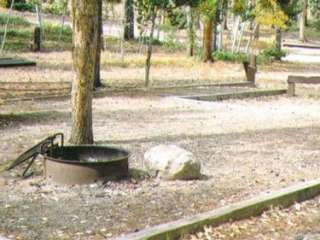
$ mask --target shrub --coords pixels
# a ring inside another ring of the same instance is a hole
[[[14,3],[13,8],[14,9],[20,11],[26,11],[33,12],[34,10],[34,5],[31,3]]]
[[[138,37],[137,41],[142,42],[144,44],[148,44],[149,42],[149,36],[141,36],[143,37]],[[152,41],[152,45],[160,45],[158,46],[162,45],[162,42],[160,40],[153,38]]]
[[[277,59],[281,59],[281,58],[286,56],[287,53],[284,51],[277,48],[273,46],[271,47],[269,47],[263,50],[261,54],[262,55],[266,57],[271,59],[272,60]]]
[[[246,60],[247,60],[247,55],[243,53],[234,53],[227,51],[217,51],[213,53],[213,58],[216,60],[218,60],[232,62],[242,62]]]

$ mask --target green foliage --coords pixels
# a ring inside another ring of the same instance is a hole
[[[26,11],[33,12],[34,10],[34,5],[31,3],[14,3],[13,8],[14,9],[18,11]]]
[[[148,44],[149,42],[149,38],[150,40],[149,36],[141,36],[137,38],[137,42],[138,41],[143,44]],[[162,42],[157,39],[153,38],[152,41],[152,45],[158,45],[158,46],[162,45]]]
[[[0,7],[4,8],[8,7],[8,0],[0,0]]]
[[[246,11],[247,5],[246,1],[244,0],[234,0],[234,2],[232,8],[232,12],[237,15],[241,15]]]
[[[63,26],[57,24],[53,24],[45,22],[43,25],[45,40],[56,41],[58,41],[60,36],[61,36],[61,38],[60,40],[64,42],[71,42],[72,40],[72,31],[71,27],[67,25]]]
[[[217,9],[217,0],[201,0],[199,5],[198,8],[200,13],[202,17],[210,19],[214,19],[216,15]]]
[[[309,7],[311,11],[312,15],[313,15],[318,18],[319,18],[320,12],[320,0],[309,0],[308,3],[309,3]]]
[[[286,56],[287,54],[286,52],[277,48],[273,46],[267,48],[262,51],[261,55],[272,60],[275,59],[279,59]]]
[[[24,38],[26,39],[31,37],[32,35],[33,34],[29,31],[25,29],[8,29],[7,32],[7,38]],[[0,36],[2,37],[4,33],[4,31],[2,28],[0,31]]]
[[[29,26],[32,24],[25,19],[21,17],[17,16],[13,16],[11,15],[9,19],[9,27],[13,26],[17,27],[19,26],[24,27]],[[5,25],[7,22],[8,14],[0,13],[0,25]]]
[[[180,9],[173,9],[168,11],[168,17],[169,21],[172,26],[177,27],[180,29],[185,29],[187,25],[187,20],[186,15],[184,11]]]
[[[213,58],[217,60],[225,61],[230,62],[242,62],[246,60],[247,60],[247,58],[246,54],[242,53],[234,53],[227,51],[217,51],[213,53]]]
[[[56,15],[61,15],[66,14],[67,8],[67,1],[65,0],[54,0],[53,2],[49,3],[44,3],[42,4],[42,8],[43,12],[50,13]]]
[[[311,22],[310,26],[315,29],[315,30],[320,31],[320,19],[318,19],[316,20],[312,22]]]
[[[259,0],[256,5],[254,12],[254,14],[256,18],[256,22],[257,22],[263,25],[270,26],[276,26],[283,29],[286,28],[286,24],[288,20],[288,17],[281,7],[282,6],[278,3],[281,1],[273,0]]]

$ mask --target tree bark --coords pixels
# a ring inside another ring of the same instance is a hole
[[[223,16],[222,25],[222,29],[224,30],[228,30],[228,0],[223,0],[223,9],[222,18]]]
[[[281,44],[282,46],[282,32],[280,28],[278,26],[276,29],[276,33],[275,46],[280,52],[282,48]],[[281,60],[281,56],[280,58],[275,59],[277,60]]]
[[[206,62],[213,62],[212,53],[213,27],[213,19],[211,18],[206,17],[205,19],[204,17],[203,28],[203,61]]]
[[[306,22],[307,12],[308,0],[303,0],[303,9],[299,16],[299,40],[302,42],[306,42],[305,32]]]
[[[193,56],[194,55],[195,41],[195,35],[196,35],[194,23],[195,18],[194,17],[194,11],[192,7],[190,6],[189,5],[187,11],[188,29],[188,33],[189,47],[188,52],[189,56]]]
[[[124,35],[124,39],[126,40],[130,40],[134,39],[134,7],[133,0],[125,0],[124,7],[125,18]]]
[[[151,84],[150,83],[150,73],[151,63],[152,47],[153,37],[155,26],[156,14],[157,16],[156,11],[154,8],[152,11],[153,13],[151,17],[151,28],[149,38],[147,53],[146,63],[145,68],[145,87],[149,88]]]
[[[97,45],[99,33],[98,14],[98,6],[95,0],[72,0],[72,10],[71,8],[73,27],[73,64],[75,75],[72,85],[72,95],[71,99],[72,105],[72,125],[70,142],[74,144],[89,144],[93,143],[92,116],[92,96],[94,77],[94,73],[96,57]]]
[[[96,2],[98,6],[98,35],[96,51],[95,67],[94,72],[94,89],[102,86],[101,79],[100,71],[101,61],[101,54],[103,38],[102,34],[103,30],[102,15],[102,0],[96,0]]]
[[[257,23],[254,33],[254,40],[258,40],[260,36],[260,25],[261,24]]]

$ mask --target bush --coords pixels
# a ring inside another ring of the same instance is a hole
[[[246,60],[247,60],[247,55],[243,53],[234,53],[227,51],[217,51],[213,53],[213,58],[216,60],[218,60],[230,62],[242,62]]]
[[[143,37],[138,37],[137,40],[138,42],[142,42],[144,44],[148,44],[149,42],[149,36],[141,36]],[[160,45],[158,46],[162,45],[162,42],[160,40],[153,38],[152,41],[152,45]]]
[[[30,3],[16,3],[13,5],[13,9],[20,11],[26,11],[33,12],[34,10],[34,5]]]
[[[261,54],[262,55],[266,57],[271,59],[272,60],[277,59],[281,59],[281,58],[286,56],[287,54],[286,52],[277,48],[273,46],[274,47],[269,47],[263,50]]]

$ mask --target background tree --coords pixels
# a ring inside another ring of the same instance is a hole
[[[96,1],[98,8],[98,36],[96,50],[97,48],[96,55],[95,63],[94,76],[94,88],[97,88],[102,87],[100,71],[101,61],[101,54],[103,43],[103,27],[102,4],[102,0],[96,0]]]
[[[286,14],[284,9],[289,8],[289,6],[282,6],[279,1],[275,0],[259,0],[256,4],[254,13],[255,15],[255,21],[259,24],[268,26],[276,28],[275,29],[275,47],[279,52],[281,51],[282,33],[282,29],[286,29],[286,24],[288,20],[288,15]],[[282,4],[286,4],[283,1]],[[279,57],[280,59],[280,54]]]
[[[172,7],[172,2],[169,0],[137,0],[136,3],[137,8],[138,12],[138,22],[139,22],[141,26],[148,26],[149,28],[149,35],[147,39],[148,40],[147,53],[145,67],[145,87],[149,88],[151,86],[150,77],[151,60],[152,52],[152,46],[155,26],[155,22],[157,15],[157,14],[160,9],[165,10],[170,7]]]
[[[124,0],[124,14],[125,18],[124,29],[124,39],[127,40],[133,40],[134,38],[134,4],[133,0]]]
[[[72,0],[71,7],[71,11],[73,27],[73,65],[75,73],[75,77],[72,84],[72,95],[71,99],[72,103],[72,125],[70,142],[74,144],[89,144],[93,143],[92,116],[92,94],[93,86],[96,55],[97,48],[96,48],[99,36],[98,11],[98,5],[96,0]]]
[[[213,30],[215,26],[216,22],[217,1],[218,0],[202,0],[199,5],[199,11],[202,19],[203,25],[203,61],[206,62],[213,62],[212,52],[213,40]]]
[[[299,15],[299,40],[302,42],[306,42],[307,40],[305,34],[305,28],[307,24],[307,20],[308,6],[308,0],[301,0],[302,9],[300,14]]]

